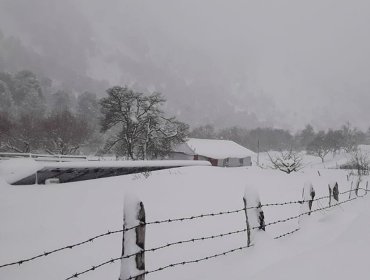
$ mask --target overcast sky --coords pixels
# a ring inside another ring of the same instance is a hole
[[[129,1],[119,0],[0,0],[0,28],[5,35],[18,37],[25,44],[39,53],[51,56],[70,65],[79,72],[100,80],[105,79],[112,84],[126,84],[151,91],[161,91],[168,97],[170,110],[194,124],[209,122],[220,126],[233,124],[250,127],[264,124],[296,130],[310,122],[317,128],[338,127],[348,120],[354,125],[366,130],[370,125],[370,36],[370,0],[312,0],[308,1],[292,0],[182,0]]]

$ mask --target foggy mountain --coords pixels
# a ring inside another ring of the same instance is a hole
[[[296,129],[309,122],[318,128],[337,127],[348,121],[363,129],[367,129],[370,115],[368,108],[369,101],[370,43],[370,3],[366,1],[321,0],[307,1],[282,0],[278,1],[242,1],[196,0],[182,1],[160,0],[156,1],[90,0],[0,0],[0,71],[15,72],[26,68],[42,76],[52,78],[56,84],[79,93],[88,90],[103,96],[105,91],[110,85],[123,84],[145,91],[160,91],[168,98],[167,110],[193,125],[212,123],[219,127],[237,125],[249,128],[260,126],[271,126]]]

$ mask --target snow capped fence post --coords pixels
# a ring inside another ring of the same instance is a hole
[[[360,184],[362,180],[361,176],[359,176],[356,182],[355,191],[356,196],[358,196],[358,192],[360,187]]]
[[[339,187],[337,181],[332,189],[333,193],[333,197],[338,203],[339,201]]]
[[[353,181],[351,181],[351,184],[349,194],[349,198],[348,199],[352,198],[351,197],[352,189],[353,185]]]
[[[255,191],[248,188],[245,192],[245,194],[243,198],[245,214],[246,218],[247,234],[247,245],[248,247],[253,244],[254,236],[254,232],[260,230],[265,231],[265,226],[264,213],[262,209],[262,205],[259,196]]]
[[[309,216],[311,213],[312,206],[315,195],[315,191],[311,182],[306,182],[303,189],[302,198],[303,202],[302,203],[301,209],[301,213],[308,213]]]
[[[339,202],[339,192],[338,183],[336,182],[334,182],[328,185],[329,191],[329,208],[331,205],[332,198],[338,202]]]
[[[145,210],[142,201],[131,195],[125,197],[124,214],[122,253],[122,257],[135,254],[135,258],[131,257],[127,258],[122,258],[121,263],[121,268],[119,280],[127,279],[131,277],[135,280],[144,280],[145,278],[145,257],[145,228],[146,230],[145,221]]]

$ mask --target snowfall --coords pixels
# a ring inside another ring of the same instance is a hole
[[[317,197],[328,195],[328,184],[338,182],[340,192],[349,190],[354,177],[348,175],[348,171],[333,168],[346,159],[338,157],[321,164],[320,159],[306,156],[305,167],[297,173],[288,174],[268,168],[268,162],[261,159],[263,168],[257,166],[234,168],[226,168],[207,166],[193,166],[156,171],[149,174],[136,174],[72,183],[48,185],[13,186],[8,183],[10,179],[33,168],[31,160],[9,160],[0,162],[0,265],[32,257],[38,254],[83,241],[105,232],[122,229],[123,223],[123,209],[127,208],[131,197],[138,197],[144,204],[147,222],[241,209],[244,205],[243,196],[253,196],[253,191],[258,193],[262,204],[301,200],[304,183],[311,182],[315,189]],[[365,196],[350,202],[282,223],[266,227],[266,231],[253,230],[253,246],[222,256],[197,263],[178,266],[146,275],[146,279],[203,279],[221,280],[230,279],[298,279],[302,280],[323,279],[368,279],[370,248],[370,210],[369,197]],[[0,280],[16,280],[35,279],[39,280],[64,279],[111,259],[120,257],[122,249],[122,232],[97,239],[86,244],[18,265],[0,268]],[[178,241],[216,235],[246,228],[246,214],[242,211],[237,213],[169,223],[146,225],[146,249],[152,248]],[[198,259],[247,245],[247,234],[243,232],[233,235],[176,245],[153,252],[145,252],[146,270],[152,270],[174,263]],[[266,223],[298,215],[303,205],[297,204],[263,207]],[[121,265],[118,261],[82,275],[77,279],[119,279]],[[313,202],[313,209],[327,207],[328,199]],[[301,230],[279,239],[273,238],[297,228]],[[348,199],[348,193],[340,196],[340,201]]]

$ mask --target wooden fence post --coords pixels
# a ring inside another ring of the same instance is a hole
[[[127,279],[131,277],[135,280],[144,280],[145,278],[145,257],[145,231],[146,227],[145,220],[145,213],[144,204],[139,200],[132,196],[130,196],[125,198],[124,213],[122,253],[122,257],[129,255],[136,254],[135,257],[122,258],[121,263],[121,268],[119,280]]]
[[[306,183],[305,183],[302,194],[302,199],[303,201],[301,209],[301,213],[307,213],[307,211],[309,216],[311,214],[312,206],[315,195],[315,191],[313,187],[312,183],[308,182]]]
[[[353,186],[353,181],[351,181],[351,184],[349,194],[349,199],[351,199],[352,188]]]
[[[332,190],[333,194],[334,201],[335,199],[338,203],[339,201],[339,187],[337,182],[336,182]]]
[[[243,198],[245,215],[246,216],[247,236],[247,247],[253,245],[254,237],[255,230],[259,231],[260,230],[265,231],[265,226],[264,213],[262,209],[262,205],[260,200],[259,195],[249,188],[245,193]]]
[[[338,184],[339,183],[336,182],[332,183],[328,185],[329,191],[329,207],[331,206],[332,198],[337,202],[339,202],[339,191]]]
[[[358,192],[360,187],[360,184],[362,180],[361,176],[358,176],[358,178],[356,182],[355,188],[355,192],[356,196],[358,196]]]

